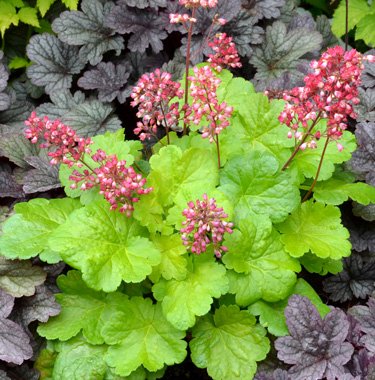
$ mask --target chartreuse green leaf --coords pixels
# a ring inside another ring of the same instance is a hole
[[[256,362],[265,359],[266,356],[270,349],[269,339],[265,337],[266,331],[263,327],[256,323],[255,317],[245,310],[240,311],[239,307],[235,305],[230,306],[222,306],[217,310],[214,315],[209,314],[202,318],[193,329],[192,332],[194,339],[190,341],[191,357],[195,365],[200,368],[206,368],[209,375],[215,380],[227,380],[252,379],[256,371],[257,367]]]
[[[299,258],[300,263],[305,267],[305,269],[311,273],[317,273],[324,277],[328,273],[336,274],[342,271],[343,267],[343,264],[341,260],[335,260],[331,258],[322,258],[318,257],[310,252],[306,252],[303,256]]]
[[[111,155],[115,154],[118,160],[125,160],[128,167],[134,163],[134,155],[137,151],[133,148],[142,149],[141,142],[136,142],[137,144],[131,141],[124,141],[125,136],[124,133],[124,129],[120,129],[114,133],[106,132],[105,135],[99,135],[92,138],[94,142],[90,147],[92,151],[91,155],[84,155],[84,161],[93,169],[97,168],[101,165],[93,160],[92,160],[91,156],[97,152],[100,149]],[[79,169],[76,167],[70,168],[66,165],[61,165],[59,173],[60,180],[64,188],[66,194],[73,198],[81,196],[81,203],[85,205],[95,200],[103,199],[103,195],[99,195],[99,187],[95,187],[89,190],[81,191],[79,187],[76,190],[69,187],[74,183],[68,179],[70,175],[72,175],[73,170],[76,170],[82,173],[86,168]]]
[[[293,212],[298,207],[300,200],[299,191],[292,178],[288,172],[283,172],[279,171],[279,164],[275,157],[270,153],[265,151],[252,151],[247,157],[238,156],[228,161],[223,170],[220,171],[220,186],[218,189],[224,193],[230,200],[235,207],[235,215],[234,220],[236,224],[241,219],[247,219],[253,215],[262,214],[268,216],[273,222],[277,223],[286,219],[290,212]]]
[[[20,21],[26,24],[39,28],[40,26],[37,14],[37,9],[29,7],[22,7],[18,12],[18,16]]]
[[[375,203],[375,188],[367,184],[362,182],[352,183],[347,183],[346,181],[334,178],[331,178],[330,180],[317,183],[314,189],[314,198],[327,204],[335,205],[339,205],[345,202],[350,198],[355,201],[359,203],[367,206],[370,202]]]
[[[140,282],[152,272],[152,266],[160,264],[162,258],[160,252],[148,238],[147,230],[143,227],[133,218],[129,218],[118,212],[110,211],[108,201],[100,200],[89,204],[76,212],[52,234],[49,242],[52,249],[59,251],[64,260],[73,267],[82,270],[84,281],[91,287],[97,290],[103,290],[107,292],[115,291],[122,281],[129,282]]]
[[[318,179],[320,181],[326,180],[330,178],[335,169],[335,164],[339,164],[350,159],[351,158],[351,154],[357,147],[355,137],[350,131],[344,131],[340,144],[344,145],[344,150],[340,152],[338,150],[335,142],[330,142],[327,147],[324,157]],[[317,143],[317,149],[305,149],[304,151],[300,150],[291,162],[288,170],[292,170],[296,168],[300,174],[301,183],[303,180],[303,176],[307,178],[315,178],[319,165],[325,143],[325,139],[321,138]],[[327,120],[322,120],[319,125],[324,126]]]
[[[186,247],[182,244],[182,240],[180,234],[174,234],[170,236],[154,235],[151,239],[157,248],[162,254],[162,260],[160,264],[154,268],[153,275],[158,277],[161,275],[164,279],[169,280],[173,278],[177,280],[181,280],[185,278],[188,272],[187,268],[186,251]]]
[[[312,253],[321,258],[331,258],[337,260],[350,255],[351,251],[351,245],[348,240],[349,236],[349,232],[341,223],[341,214],[339,208],[319,202],[314,202],[311,200],[301,204],[299,208],[289,216],[286,221],[275,227],[282,233],[281,240],[284,244],[287,251],[294,257],[299,257],[311,250]]]
[[[226,235],[224,245],[228,248],[228,252],[224,255],[222,260],[228,269],[235,269],[232,271],[228,272],[230,283],[230,293],[236,293],[236,302],[242,306],[246,306],[255,301],[261,298],[269,302],[274,302],[285,298],[290,292],[296,281],[296,277],[295,272],[301,269],[298,261],[289,256],[280,240],[280,236],[278,232],[272,228],[272,223],[267,217],[261,216],[254,216],[247,220],[241,220],[239,223],[239,230],[235,229],[231,235]]]
[[[297,282],[294,288],[285,299],[276,303],[270,303],[260,300],[250,305],[248,309],[253,315],[259,316],[259,320],[262,325],[267,328],[270,334],[277,336],[284,336],[290,334],[286,324],[286,320],[284,315],[285,307],[288,306],[288,300],[291,295],[295,294],[299,294],[303,296],[308,297],[317,308],[322,318],[332,310],[328,306],[324,304],[313,288],[304,280],[301,277]]]
[[[52,5],[56,0],[37,0],[37,1],[36,5],[40,12],[42,16],[43,18],[47,12]]]
[[[265,94],[257,93],[241,98],[238,114],[232,119],[230,128],[239,141],[233,148],[239,146],[244,149],[246,154],[253,150],[264,150],[269,152],[279,159],[280,163],[286,162],[290,155],[289,148],[293,146],[293,142],[287,138],[287,128],[281,126],[278,117],[285,107],[285,102],[282,100],[273,100],[271,103]]]
[[[173,230],[171,228],[167,228],[164,221],[167,214],[167,208],[173,204],[173,200],[179,192],[181,188],[188,187],[199,184],[203,190],[207,187],[215,187],[219,181],[217,163],[217,157],[210,151],[197,148],[190,148],[184,152],[177,146],[170,145],[161,149],[158,154],[153,155],[150,160],[152,171],[148,178],[147,185],[155,189],[147,197],[141,197],[140,201],[135,205],[134,217],[139,220],[142,225],[147,226],[151,233],[158,231],[164,234],[171,234]]]
[[[145,299],[138,297],[133,297],[127,306],[123,311],[114,314],[101,331],[106,343],[110,345],[105,361],[110,366],[115,368],[115,373],[122,376],[127,376],[141,365],[150,371],[156,371],[163,368],[164,364],[171,365],[182,362],[185,358],[187,353],[186,350],[187,343],[183,340],[186,332],[175,329],[165,318],[160,304],[153,304],[151,299]]]
[[[7,29],[13,24],[13,25],[18,26],[19,20],[16,9],[13,5],[7,2],[1,0],[0,5],[0,27],[1,37],[4,38],[4,34]]]
[[[348,20],[348,31],[354,28],[360,21],[369,11],[369,6],[366,0],[348,0],[349,17]],[[338,7],[335,11],[333,16],[332,31],[338,38],[345,34],[346,16],[346,0],[341,0],[341,1]]]
[[[50,349],[43,349],[40,353],[34,364],[34,368],[40,372],[40,380],[53,380],[52,374],[55,362],[57,356],[57,352],[49,350]]]
[[[373,26],[375,23],[375,13],[373,12],[369,14],[368,14],[361,18],[361,19],[358,23],[355,35],[355,40],[363,39],[366,44],[371,45],[369,44],[374,45],[375,43],[375,32]]]
[[[2,255],[8,258],[15,259],[13,258],[27,259],[35,256],[39,254],[41,259],[50,263],[55,263],[62,260],[57,251],[51,250],[48,245],[48,239],[52,232],[61,224],[65,222],[69,214],[81,207],[80,203],[76,200],[66,198],[61,199],[53,199],[49,200],[43,199],[33,199],[28,202],[19,203],[14,206],[16,213],[3,224],[3,234],[0,238],[0,250]]]
[[[40,323],[38,330],[39,335],[51,340],[54,339],[65,341],[73,337],[83,330],[83,334],[89,343],[94,344],[101,344],[105,343],[99,332],[111,314],[115,312],[119,306],[125,304],[128,298],[125,294],[117,292],[107,294],[101,291],[96,291],[86,286],[79,271],[71,271],[66,275],[60,275],[56,282],[63,293],[56,294],[56,299],[61,306],[61,313],[58,315],[49,319],[47,323]]]
[[[218,298],[228,291],[228,280],[226,277],[226,271],[224,266],[216,262],[211,249],[204,254],[191,256],[187,257],[188,265],[187,267],[188,273],[185,279],[179,281],[174,279],[167,281],[162,279],[156,284],[152,288],[154,296],[157,300],[162,302],[163,312],[169,322],[177,329],[184,330],[195,325],[195,316],[201,316],[209,312],[213,301],[213,297]]]

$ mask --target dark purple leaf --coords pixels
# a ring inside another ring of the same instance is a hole
[[[128,42],[128,48],[133,52],[145,52],[148,46],[151,46],[154,52],[158,53],[163,49],[163,45],[162,41],[167,37],[167,33],[163,29],[161,17],[158,13],[152,10],[143,10],[135,8],[130,8],[124,4],[121,4],[114,7],[106,19],[106,24],[121,34],[133,33]],[[167,17],[165,14],[163,18]]]
[[[49,164],[51,163],[37,156],[28,156],[30,157],[25,157],[25,161],[33,167],[35,168],[28,171],[23,178],[23,189],[26,194],[30,193],[41,192],[61,187],[62,186],[59,177],[59,170],[58,166]]]
[[[225,24],[224,31],[228,36],[232,37],[236,47],[240,56],[246,57],[250,57],[253,51],[251,45],[258,44],[262,43],[264,33],[265,33],[264,29],[259,26],[255,25],[256,21],[249,12],[241,9],[238,13],[230,22]]]
[[[262,371],[255,374],[254,380],[289,380],[290,378],[287,371],[280,369],[276,369],[273,373],[272,375],[267,373],[267,372]]]
[[[0,288],[0,360],[20,365],[23,361],[32,357],[33,351],[29,343],[30,341],[28,336],[18,324],[8,319],[6,319],[12,310],[14,303],[14,298],[6,293]]]
[[[356,202],[353,202],[353,214],[357,216],[359,216],[365,220],[370,222],[375,221],[375,204],[373,203],[368,204],[370,205],[362,205]]]
[[[353,253],[350,257],[343,258],[343,270],[339,273],[333,276],[326,278],[323,282],[323,290],[328,293],[331,300],[343,302],[354,299],[352,297],[366,299],[375,289],[374,283],[375,279],[375,261],[365,262],[364,264],[362,257],[358,254]]]
[[[102,61],[103,54],[111,50],[115,50],[118,56],[124,48],[123,36],[116,35],[113,29],[104,25],[106,16],[110,13],[114,6],[114,3],[109,1],[104,3],[104,5],[97,0],[83,0],[81,6],[82,11],[64,11],[58,18],[53,21],[52,26],[53,31],[57,33],[60,40],[70,45],[75,45],[82,46],[79,51],[80,61],[84,63],[89,61],[91,65],[95,65]]]
[[[35,293],[35,287],[40,285],[46,280],[46,273],[38,266],[32,266],[30,260],[20,260],[16,259],[14,260],[8,259],[3,256],[0,256],[0,288],[2,289],[14,297],[30,296]]]
[[[128,66],[121,64],[115,65],[111,62],[106,63],[102,62],[97,65],[96,69],[85,72],[83,77],[78,80],[78,85],[87,90],[98,89],[98,99],[103,102],[112,102],[117,96],[119,103],[124,103],[126,99],[125,85],[130,74]]]
[[[253,18],[257,21],[263,18],[271,19],[272,18],[278,18],[280,15],[280,8],[285,5],[285,0],[254,0],[255,4],[249,10],[249,12]],[[245,6],[246,9],[246,3]]]
[[[354,111],[358,114],[356,120],[360,122],[363,121],[375,121],[375,88],[367,88],[359,87],[358,92],[359,90],[359,95],[360,103],[353,107]]]
[[[8,173],[9,172],[0,171],[0,198],[3,197],[20,198],[24,197],[25,193],[23,191],[22,185],[18,184],[15,180],[13,175]]]
[[[45,33],[31,37],[27,49],[27,53],[28,57],[34,64],[28,67],[27,74],[33,84],[40,86],[45,86],[45,90],[47,94],[54,90],[71,88],[73,74],[79,74],[85,65],[77,59],[79,48],[64,43],[52,34]]]
[[[11,315],[12,320],[19,324],[21,326],[26,327],[33,321],[48,322],[49,317],[58,315],[61,311],[61,307],[55,300],[54,294],[47,289],[43,284],[36,288],[35,295],[28,297],[24,297],[20,299],[16,300],[15,306]]]
[[[333,47],[337,45],[338,45],[338,40],[333,34],[331,30],[331,28],[329,20],[325,15],[319,15],[316,19],[316,27],[318,31],[319,31],[323,38],[322,47],[322,51],[324,51],[329,47]],[[363,81],[363,77],[362,75],[362,79]]]
[[[4,65],[0,63],[0,111],[6,110],[10,105],[11,101],[9,95],[5,93],[1,93],[6,89],[9,76],[9,75]]]
[[[0,124],[6,124],[10,126],[15,126],[15,132],[20,132],[20,123],[22,131],[24,128],[24,122],[30,115],[31,111],[35,108],[33,104],[28,101],[22,100],[17,99],[15,90],[10,87],[7,87],[4,93],[8,95],[10,99],[10,106],[5,110],[0,113]]]
[[[350,361],[346,366],[349,370],[352,376],[357,378],[357,376],[359,380],[363,379],[367,379],[369,372],[370,359],[372,355],[364,348],[363,348],[356,352],[355,352],[351,360]]]
[[[361,172],[366,173],[366,182],[371,185],[375,187],[375,122],[362,122],[357,124],[355,133],[357,141],[358,146],[357,150],[353,153],[350,161],[354,170]]]
[[[286,321],[291,335],[279,338],[275,341],[275,346],[278,351],[278,357],[285,362],[293,365],[289,371],[289,375],[292,380],[319,379],[327,378],[327,380],[333,380],[340,375],[344,373],[344,366],[350,359],[353,352],[353,346],[349,343],[344,343],[346,337],[349,329],[349,323],[344,313],[340,310],[336,309],[327,314],[323,321],[316,308],[307,297],[303,297],[299,294],[290,296],[289,305],[285,310]]]
[[[361,78],[361,82],[362,86],[369,88],[371,88],[375,86],[375,66],[371,63],[366,60],[367,61],[364,61],[365,68],[362,74]],[[364,55],[375,55],[375,49],[370,49],[372,50],[367,51]]]
[[[375,298],[370,297],[367,303],[368,306],[355,306],[350,309],[350,313],[360,322],[361,331],[366,334],[361,338],[361,342],[373,355],[375,352]]]

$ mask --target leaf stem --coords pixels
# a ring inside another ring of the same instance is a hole
[[[303,143],[305,142],[307,138],[311,133],[312,130],[320,119],[321,114],[321,110],[312,124],[308,131],[308,133],[306,133],[304,137],[296,147],[295,150],[291,156],[285,164],[281,170],[283,171],[287,168],[289,164],[298,152]]]
[[[190,58],[190,60],[193,60],[203,49],[207,43],[208,41],[209,43],[210,37],[214,23],[214,19],[212,23],[206,39],[202,46],[201,47],[195,55]]]
[[[330,137],[327,137],[325,144],[320,160],[316,176],[315,177],[314,181],[309,190],[305,195],[301,202],[302,203],[304,203],[307,199],[311,193],[317,182],[319,176],[323,161],[324,157],[329,141]]]
[[[216,139],[215,140],[217,148],[218,162],[218,168],[220,171],[221,167],[220,155],[219,140],[219,135],[216,135]]]

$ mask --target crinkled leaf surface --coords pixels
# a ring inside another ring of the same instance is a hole
[[[366,60],[364,63],[365,68],[364,69],[361,78],[361,84],[362,86],[367,88],[371,88],[375,86],[375,69],[374,65]],[[375,50],[373,49],[372,49],[368,51],[364,54],[374,54]]]
[[[11,312],[14,304],[14,298],[1,289],[0,290],[0,359],[9,363],[13,363],[19,365],[25,360],[31,358],[33,354],[33,350],[29,343],[30,340],[28,336],[20,326],[14,322],[8,319],[6,319]]]
[[[55,300],[55,295],[43,285],[37,287],[34,295],[16,300],[15,307],[12,312],[11,317],[13,320],[25,328],[33,321],[47,322],[47,321],[51,316],[55,316],[60,313],[61,309],[60,305]]]
[[[35,168],[28,171],[22,180],[23,186],[25,193],[29,193],[42,192],[53,189],[61,187],[61,183],[59,177],[59,169],[56,165],[51,165],[50,162],[40,157],[34,156],[26,156],[25,161],[33,167]]]
[[[45,86],[45,90],[47,94],[54,90],[70,88],[72,83],[72,78],[74,74],[78,74],[84,68],[84,64],[77,60],[78,51],[78,47],[67,45],[60,41],[56,36],[46,33],[39,35],[35,35],[31,38],[27,47],[27,52],[28,58],[34,63],[27,70],[27,74],[33,84],[40,86]]]
[[[105,102],[111,102],[117,97],[120,103],[124,103],[127,96],[127,89],[125,85],[130,74],[126,65],[120,64],[116,65],[111,62],[106,63],[102,62],[97,65],[96,70],[90,70],[85,72],[83,77],[78,80],[78,85],[85,89],[98,89],[98,100]]]
[[[358,254],[352,253],[351,256],[343,259],[343,270],[334,276],[329,277],[323,280],[323,288],[325,292],[329,294],[329,298],[334,301],[343,302],[354,299],[352,297],[366,299],[375,289],[374,281],[375,275],[375,261],[363,262],[362,257]]]
[[[133,52],[145,52],[148,47],[151,46],[154,53],[158,53],[163,49],[163,45],[162,41],[167,37],[167,33],[163,29],[163,24],[159,13],[151,9],[145,9],[143,10],[129,7],[124,3],[114,6],[106,19],[106,24],[116,31],[118,33],[122,34],[133,33],[128,42],[128,48]]]
[[[236,298],[237,303],[242,306],[246,306],[255,301],[261,298],[270,302],[275,302],[285,298],[291,292],[296,281],[296,276],[294,272],[300,270],[300,266],[297,260],[289,256],[280,240],[280,236],[276,230],[272,228],[271,220],[263,216],[256,216],[246,220],[239,221],[239,230],[235,229],[231,235],[226,235],[224,245],[228,248],[228,252],[223,256],[223,261],[228,269],[235,269],[229,274],[230,282],[230,293],[237,293]]]
[[[104,4],[97,0],[83,0],[81,4],[82,11],[67,11],[60,14],[60,16],[53,21],[52,26],[53,31],[58,34],[60,40],[70,45],[75,45],[82,46],[79,51],[79,57],[81,62],[85,63],[89,61],[91,65],[95,65],[102,61],[103,54],[111,50],[115,50],[118,56],[124,48],[124,42],[122,37],[115,34],[113,29],[104,25],[106,16],[110,13],[114,6],[114,3],[110,1],[105,2]]]
[[[194,326],[196,320],[195,316],[201,316],[209,312],[213,301],[213,297],[218,298],[228,291],[228,282],[225,267],[218,263],[216,263],[211,250],[199,256],[189,256],[187,259],[188,264],[186,278],[179,281],[172,279],[168,281],[163,279],[153,286],[153,292],[154,296],[157,300],[162,302],[163,312],[169,322],[176,328],[183,330]]]
[[[348,183],[345,181],[338,179],[332,179],[322,182],[318,182],[314,189],[314,198],[319,201],[325,202],[327,204],[339,205],[348,200],[349,196],[353,200],[358,202],[364,205],[368,205],[371,201],[375,203],[375,188],[365,183],[360,182],[354,183]]]
[[[351,154],[356,148],[355,136],[350,131],[345,131],[340,142],[344,147],[343,151],[339,152],[335,143],[328,144],[318,179],[320,181],[326,180],[330,178],[335,169],[335,164],[339,164],[350,159],[351,158]],[[291,169],[296,168],[300,174],[302,180],[302,172],[305,178],[315,178],[319,165],[320,160],[325,143],[324,138],[317,142],[317,149],[306,149],[304,152],[300,150],[291,162],[289,166]]]
[[[356,120],[360,122],[365,121],[375,121],[375,88],[367,88],[359,87],[358,90],[359,93],[358,98],[360,99],[360,103],[352,107],[357,114]]]
[[[277,78],[285,71],[296,72],[296,67],[299,63],[299,59],[305,54],[313,50],[319,49],[322,41],[322,37],[320,33],[316,31],[312,31],[304,27],[287,31],[286,25],[282,21],[277,21],[267,27],[266,31],[265,40],[261,47],[256,47],[250,61],[256,68],[257,72],[254,78],[258,79]]]
[[[57,352],[49,350],[50,349],[43,349],[40,353],[38,357],[36,359],[34,364],[34,368],[39,371],[41,380],[52,380],[52,374],[55,362],[57,356]]]
[[[89,343],[94,344],[103,344],[104,341],[100,334],[101,329],[110,316],[129,298],[126,295],[118,292],[107,294],[101,291],[96,291],[88,287],[82,279],[82,275],[77,271],[71,271],[66,275],[61,275],[56,282],[63,293],[55,295],[57,300],[61,306],[61,313],[47,322],[38,326],[38,333],[42,336],[48,339],[57,339],[65,341],[75,336],[82,330],[84,336]]]
[[[279,368],[278,368],[271,374],[264,371],[257,372],[255,375],[254,380],[289,380],[288,372]]]
[[[0,254],[0,288],[15,297],[29,296],[33,295],[35,291],[35,287],[40,285],[46,280],[46,273],[38,266],[32,266],[31,262],[27,260],[10,260]]]
[[[350,15],[348,22],[348,31],[354,28],[358,23],[369,11],[369,6],[366,0],[348,0],[348,6]],[[346,0],[341,0],[340,4],[335,11],[333,16],[332,31],[338,38],[345,34],[346,7]]]
[[[308,298],[297,294],[289,298],[289,305],[285,310],[285,315],[288,327],[290,332],[290,336],[278,338],[275,343],[275,346],[278,351],[278,358],[289,364],[294,364],[289,371],[289,375],[292,380],[317,379],[327,378],[327,380],[333,380],[339,375],[344,373],[344,369],[343,365],[349,361],[354,350],[350,343],[344,342],[348,332],[349,327],[349,323],[343,311],[336,309],[327,314],[323,320],[315,307]]]
[[[282,233],[281,240],[285,245],[285,249],[294,257],[299,257],[310,250],[317,256],[323,258],[328,258],[339,259],[342,257],[349,256],[351,252],[351,243],[347,240],[349,237],[349,232],[341,223],[341,212],[337,207],[330,205],[325,205],[321,202],[314,202],[311,200],[305,202],[294,212],[289,217],[284,223],[277,225],[277,229]]]
[[[343,265],[341,260],[336,260],[329,258],[322,258],[318,257],[310,252],[306,252],[303,256],[299,258],[300,263],[311,273],[317,273],[323,276],[328,273],[337,274],[343,269]]]
[[[266,333],[265,329],[256,322],[255,317],[245,310],[240,311],[239,307],[234,305],[227,306],[222,306],[216,310],[214,315],[209,314],[202,318],[193,329],[192,332],[194,339],[190,341],[191,357],[195,365],[200,368],[207,368],[208,374],[215,380],[222,380],[249,379],[253,377],[257,367],[256,362],[264,359],[270,348],[269,340],[265,337]]]
[[[3,234],[0,239],[1,254],[9,258],[19,258],[26,259],[41,254],[41,259],[50,263],[55,263],[61,260],[59,255],[48,247],[48,239],[51,234],[60,224],[64,223],[68,215],[75,210],[81,207],[79,201],[67,198],[61,199],[53,199],[49,200],[43,199],[33,199],[26,203],[19,203],[14,207],[17,214],[13,216],[4,223],[3,230]]]
[[[280,222],[286,219],[289,213],[295,211],[300,201],[299,191],[289,173],[279,171],[279,163],[273,155],[264,151],[253,151],[246,157],[240,156],[234,157],[228,161],[223,170],[220,171],[220,185],[219,190],[223,192],[230,200],[235,207],[235,216],[234,220],[236,223],[241,219],[246,219],[253,215],[263,215],[267,216],[274,222]]]
[[[25,194],[21,185],[17,183],[13,173],[9,172],[0,167],[0,198],[2,197],[21,198],[21,199],[25,197]]]
[[[286,323],[286,319],[284,313],[285,308],[288,304],[289,297],[294,294],[299,294],[309,298],[313,305],[315,305],[322,319],[331,310],[328,306],[324,304],[316,292],[306,281],[300,278],[297,281],[293,290],[286,299],[275,303],[269,303],[262,300],[259,300],[249,306],[248,309],[253,315],[259,316],[259,320],[262,325],[268,329],[269,333],[276,336],[284,336],[290,334]]]
[[[155,276],[155,271],[159,273],[164,279],[169,280],[173,278],[177,280],[183,280],[187,276],[188,272],[187,265],[187,261],[185,256],[186,250],[185,246],[182,244],[182,240],[180,234],[174,234],[170,236],[155,235],[151,238],[156,247],[162,254],[162,261],[154,271]]]
[[[115,313],[101,331],[106,343],[111,345],[108,350],[108,354],[105,359],[107,364],[115,368],[115,373],[123,376],[127,376],[141,365],[150,371],[156,371],[163,368],[164,364],[171,365],[182,362],[186,356],[186,349],[187,343],[182,340],[185,336],[185,332],[175,329],[165,318],[160,304],[153,305],[151,299],[145,299],[138,297],[134,297],[126,304],[126,308],[121,312]]]
[[[353,213],[355,216],[359,216],[363,219],[367,221],[375,221],[375,204],[371,203],[367,205],[362,205],[356,202],[353,202]]]
[[[261,150],[265,150],[271,153],[280,160],[285,161],[289,158],[290,154],[291,141],[286,138],[286,132],[280,124],[277,118],[283,110],[286,103],[282,100],[276,100],[269,102],[268,98],[263,94],[257,94],[250,94],[244,98],[242,97],[239,103],[239,112],[232,120],[230,127],[239,140],[246,153],[254,149]],[[228,104],[231,102],[228,97]]]
[[[73,267],[82,270],[84,281],[92,288],[109,292],[115,291],[123,280],[127,282],[141,282],[152,270],[152,266],[160,264],[162,258],[160,251],[155,248],[153,243],[147,237],[147,232],[134,218],[127,218],[121,213],[117,211],[110,211],[109,203],[103,199],[91,203],[76,212],[62,225],[55,232],[51,237],[49,242],[52,249],[58,251],[66,262]]]
[[[248,9],[249,14],[257,21],[263,18],[268,18],[268,19],[280,17],[280,8],[285,5],[285,0],[257,0],[255,1],[243,1],[245,9]],[[247,5],[249,2],[249,10]]]

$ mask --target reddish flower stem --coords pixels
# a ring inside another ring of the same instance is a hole
[[[330,138],[328,136],[322,153],[322,155],[319,164],[316,176],[312,185],[308,191],[305,195],[301,202],[302,203],[304,203],[308,198],[315,186],[317,182],[320,172],[324,157],[329,141]]]

